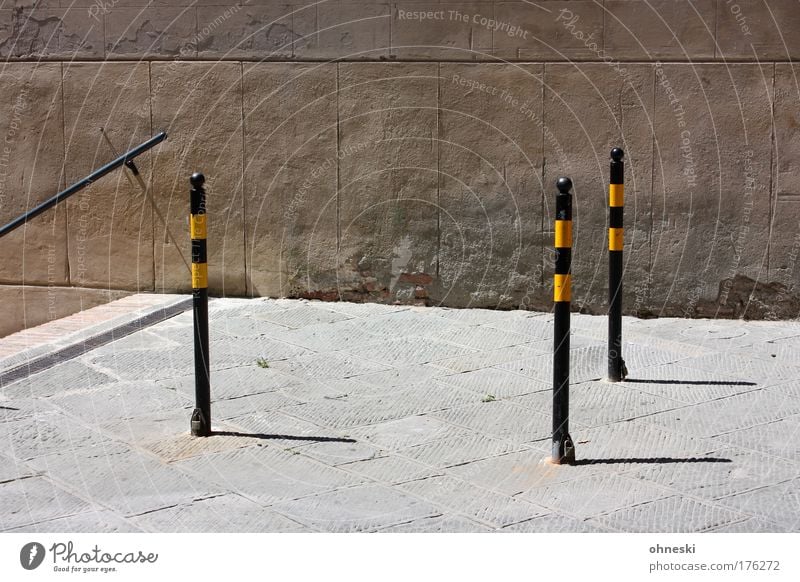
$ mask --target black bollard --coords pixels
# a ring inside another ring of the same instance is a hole
[[[625,379],[627,372],[622,355],[622,307],[623,253],[624,235],[623,222],[624,200],[624,151],[619,148],[613,148],[611,152],[609,196],[609,229],[608,233],[609,247],[609,307],[608,330],[608,380],[612,382],[618,382]]]
[[[205,179],[202,173],[194,173],[190,179],[191,186],[190,197],[190,218],[194,331],[195,396],[196,405],[191,418],[191,435],[196,436],[207,436],[211,434],[210,372],[208,316],[208,294],[206,194],[203,187]]]
[[[571,272],[572,224],[572,181],[568,178],[562,177],[557,180],[558,193],[556,198],[555,244],[554,305],[553,414],[553,436],[551,461],[555,464],[573,463],[575,459],[575,451],[573,442],[569,434],[569,387]]]

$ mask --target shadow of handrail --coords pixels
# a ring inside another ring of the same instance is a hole
[[[334,437],[314,436],[307,436],[276,434],[254,433],[248,433],[233,431],[212,431],[211,436],[223,436],[242,437],[269,440],[291,440],[317,442],[329,442],[352,443],[358,442],[355,439]]]
[[[579,459],[571,464],[575,465],[608,464],[652,464],[683,463],[731,463],[732,459],[722,458],[706,458],[698,457],[682,458],[660,457],[645,457],[641,458],[616,458],[594,459]]]
[[[646,379],[626,378],[624,382],[635,383],[658,384],[677,384],[700,385],[707,385],[711,386],[716,385],[743,386],[756,386],[758,383],[745,381],[716,381],[710,380],[706,381],[684,380],[668,380]]]

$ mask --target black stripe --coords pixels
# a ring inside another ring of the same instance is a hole
[[[609,227],[614,228],[623,228],[623,215],[624,207],[609,207]]]
[[[198,240],[192,240],[191,243],[192,247],[191,254],[192,254],[191,259],[192,263],[207,263],[207,247],[205,238]]]
[[[572,220],[572,194],[558,194],[556,197],[556,220]]]
[[[619,162],[611,161],[610,166],[610,184],[624,184],[624,162]]]
[[[570,273],[571,257],[571,248],[556,248],[555,251],[556,255],[555,262],[555,274],[565,275]]]

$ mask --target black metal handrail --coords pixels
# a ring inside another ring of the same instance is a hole
[[[54,206],[59,202],[66,199],[122,165],[130,165],[136,157],[165,140],[167,136],[166,132],[162,132],[103,166],[84,178],[3,226],[0,230],[0,237],[9,233],[46,210]]]

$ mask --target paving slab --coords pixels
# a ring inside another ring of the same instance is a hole
[[[622,509],[607,515],[591,519],[589,523],[596,523],[601,527],[605,527],[614,531],[637,533],[666,532],[676,533],[681,532],[691,533],[708,531],[712,529],[745,519],[748,515],[716,505],[700,502],[687,497],[674,496]]]
[[[398,490],[375,484],[366,485],[342,489],[314,496],[277,503],[272,506],[274,510],[300,522],[309,524],[318,530],[332,532],[363,532],[409,522],[419,519],[440,515],[442,511],[433,504],[406,494]]]
[[[178,532],[201,533],[211,531],[222,533],[254,533],[266,531],[299,532],[314,531],[276,512],[238,495],[230,493],[196,501],[190,504],[184,504],[166,508],[130,518],[132,524],[143,531],[158,533],[169,533]]]
[[[624,318],[624,356],[631,376],[623,383],[606,383],[605,317],[573,314],[570,431],[576,446],[577,463],[559,466],[549,463],[552,414],[552,314],[520,311],[468,310],[315,301],[223,298],[210,301],[212,437],[193,438],[188,431],[195,390],[191,313],[180,313],[110,343],[51,362],[48,368],[0,388],[0,530],[35,532],[255,532],[259,531],[394,532],[768,532],[799,531],[800,447],[800,328],[797,323]],[[64,339],[29,329],[23,356],[18,343],[0,348],[10,358],[45,357],[94,332],[73,328]],[[186,299],[176,294],[141,304],[149,310]],[[100,324],[129,322],[137,313],[128,311]]]

